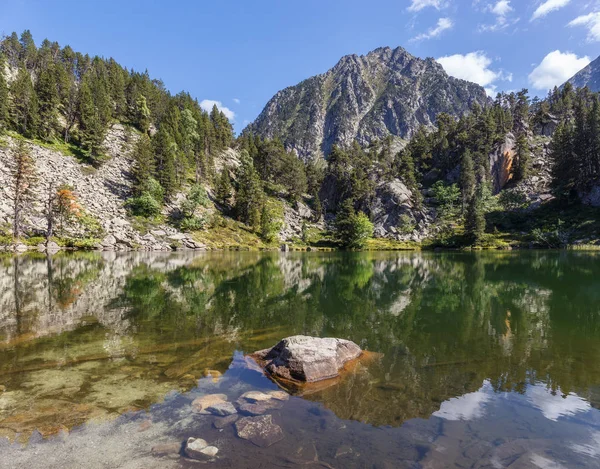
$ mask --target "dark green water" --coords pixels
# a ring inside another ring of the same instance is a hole
[[[222,458],[210,464],[216,467],[299,467],[308,447],[319,455],[304,457],[314,467],[402,467],[421,468],[456,467],[525,468],[600,467],[600,269],[600,254],[580,252],[522,252],[514,253],[314,253],[298,254],[220,253],[216,254],[86,253],[53,256],[0,257],[0,435],[9,439],[0,467],[29,467],[27,453],[59,449],[94,425],[126,426],[146,415],[153,421],[152,438],[182,441],[190,435],[220,441]],[[255,371],[240,368],[242,354],[274,345],[282,337],[297,334],[346,338],[381,356],[356,368],[342,383],[306,396],[293,398],[273,414],[287,437],[265,450],[237,438],[231,428],[220,432],[211,427],[211,417],[190,417],[189,403],[195,396],[222,391],[234,400],[244,390],[276,387]],[[132,460],[148,456],[151,441],[127,455]],[[167,461],[175,467],[195,464],[181,458]],[[55,467],[71,467],[68,459],[57,460]],[[19,443],[31,441],[23,451]],[[157,467],[171,467],[163,460]]]

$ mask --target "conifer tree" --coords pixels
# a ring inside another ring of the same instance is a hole
[[[20,67],[16,78],[11,85],[10,92],[12,98],[11,117],[15,131],[27,137],[35,137],[38,123],[38,105],[37,98],[29,71],[24,67]]]
[[[8,88],[5,76],[4,77],[5,62],[4,58],[2,54],[0,54],[0,134],[7,128],[9,123]]]
[[[485,232],[486,222],[485,218],[484,197],[484,190],[485,178],[484,176],[485,168],[479,167],[478,180],[475,189],[474,194],[470,199],[467,210],[466,221],[466,232],[469,239],[473,244],[479,244],[482,239]]]
[[[411,150],[407,148],[399,153],[398,170],[398,175],[411,191],[413,196],[413,199],[417,207],[420,207],[422,202],[422,195],[418,186],[414,161]]]
[[[237,181],[238,185],[235,208],[237,216],[239,220],[256,229],[259,227],[264,196],[259,176],[247,151],[243,150],[240,157],[241,163],[237,170]]]
[[[132,171],[134,195],[138,196],[145,190],[149,180],[154,177],[155,165],[153,150],[150,139],[147,135],[142,135],[136,144],[133,154],[133,160],[134,162]]]
[[[225,207],[229,206],[232,195],[232,188],[231,181],[228,168],[224,167],[221,172],[216,190],[216,197],[219,203]]]
[[[58,124],[57,120],[58,116],[58,106],[59,98],[56,83],[56,79],[53,67],[46,67],[41,70],[38,76],[35,89],[38,101],[38,129],[37,133],[39,137],[45,140],[50,140],[54,137]]]
[[[530,159],[530,151],[527,135],[523,132],[518,135],[516,142],[516,153],[517,159],[515,173],[515,179],[518,181],[525,179],[529,175]]]
[[[25,30],[21,35],[20,39],[21,47],[21,51],[20,58],[24,65],[27,70],[32,70],[36,64],[37,54],[37,49],[31,33],[29,30]]]
[[[174,194],[177,188],[177,180],[175,163],[177,150],[177,146],[172,138],[165,128],[161,127],[153,140],[154,152],[156,160],[156,170],[159,181],[165,192],[165,196],[168,200]]]
[[[113,117],[118,119],[126,116],[127,104],[125,93],[125,79],[126,73],[120,65],[115,60],[111,58],[108,63],[109,89],[113,107]]]
[[[27,209],[33,198],[33,190],[36,180],[35,164],[25,141],[19,139],[13,153],[13,166],[12,177],[13,199],[13,236],[16,240],[22,235],[22,217],[23,211]]]
[[[468,150],[463,153],[461,161],[461,165],[460,182],[462,194],[462,213],[465,215],[475,192],[476,181],[472,157],[470,152]]]
[[[79,134],[80,143],[85,149],[89,151],[93,161],[97,160],[102,150],[105,129],[97,109],[95,105],[89,76],[86,76],[82,81],[79,88],[78,104]]]

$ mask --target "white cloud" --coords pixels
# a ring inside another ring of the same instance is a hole
[[[417,41],[429,39],[434,38],[440,36],[443,32],[452,28],[454,24],[450,18],[440,18],[437,23],[435,27],[430,29],[425,33],[420,34],[410,40]]]
[[[541,18],[556,10],[560,9],[569,4],[571,0],[547,0],[540,4],[534,12],[531,21]]]
[[[544,57],[543,61],[529,74],[529,82],[535,88],[541,90],[547,90],[561,85],[590,63],[589,56],[579,57],[575,54],[567,52],[564,53],[559,50],[555,50]]]
[[[538,408],[547,419],[555,421],[562,416],[571,416],[577,413],[591,411],[591,405],[584,399],[573,393],[562,396],[559,389],[558,393],[553,393],[543,385],[535,385],[528,388],[526,392],[527,399],[532,403],[534,407]]]
[[[233,102],[236,104],[240,104],[241,102],[241,100],[237,98],[233,98]]]
[[[496,16],[496,22],[493,24],[479,26],[479,31],[496,31],[501,30],[519,21],[519,18],[509,18],[509,15],[515,10],[510,4],[510,0],[500,0],[494,4],[491,4],[485,9]]]
[[[577,26],[585,26],[588,30],[588,34],[587,38],[589,42],[596,42],[600,41],[600,11],[594,12],[587,15],[580,16],[571,21],[568,25],[572,27]]]
[[[508,14],[514,10],[510,5],[510,1],[508,0],[500,0],[492,7],[490,9],[491,12],[498,16],[503,17],[507,16]]]
[[[427,7],[433,7],[439,10],[445,6],[445,2],[442,0],[411,0],[411,4],[408,8],[408,10],[413,12],[417,12]]]
[[[458,420],[472,420],[483,417],[485,413],[485,404],[490,400],[493,390],[490,382],[486,380],[478,391],[472,393],[468,393],[461,396],[444,401],[440,406],[440,410],[433,413],[434,416],[447,420],[457,421]]]
[[[209,100],[206,99],[200,102],[200,107],[204,110],[208,112],[212,110],[215,104],[219,110],[222,111],[225,116],[231,121],[233,121],[235,117],[235,113],[228,108],[222,105],[221,101]]]
[[[456,78],[467,80],[478,84],[484,87],[489,95],[494,95],[497,87],[493,83],[500,80],[512,82],[512,74],[504,72],[500,70],[495,71],[489,68],[493,61],[482,51],[476,51],[464,55],[458,54],[438,58],[437,60],[442,66],[448,74]]]

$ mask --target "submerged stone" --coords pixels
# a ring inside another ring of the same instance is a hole
[[[211,414],[218,416],[227,416],[238,413],[233,404],[229,402],[220,402],[212,405],[206,408],[206,411]]]
[[[193,459],[202,460],[206,460],[215,457],[219,450],[213,446],[209,446],[207,442],[203,439],[190,437],[186,442],[186,446],[184,451],[187,456]]]
[[[209,407],[217,405],[227,403],[227,396],[224,394],[210,394],[208,395],[201,396],[193,400],[191,405],[194,412],[206,415],[211,414],[208,410]]]
[[[248,440],[257,446],[265,448],[270,446],[283,439],[284,435],[281,427],[273,422],[271,414],[253,417],[245,417],[238,420],[235,425],[238,437]]]
[[[155,445],[151,450],[151,453],[155,456],[159,457],[168,455],[179,454],[182,445],[178,442],[174,442],[172,443],[167,443]]]
[[[222,417],[216,418],[213,424],[215,428],[220,429],[224,428],[227,426],[232,424],[238,420],[239,416],[237,413],[235,414],[229,415],[225,417]]]

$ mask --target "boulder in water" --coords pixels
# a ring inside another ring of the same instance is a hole
[[[298,335],[284,339],[272,348],[259,351],[251,355],[273,378],[287,380],[294,382],[309,383],[336,378],[345,364],[360,357],[363,353],[359,346],[348,340],[333,338],[320,338]]]

